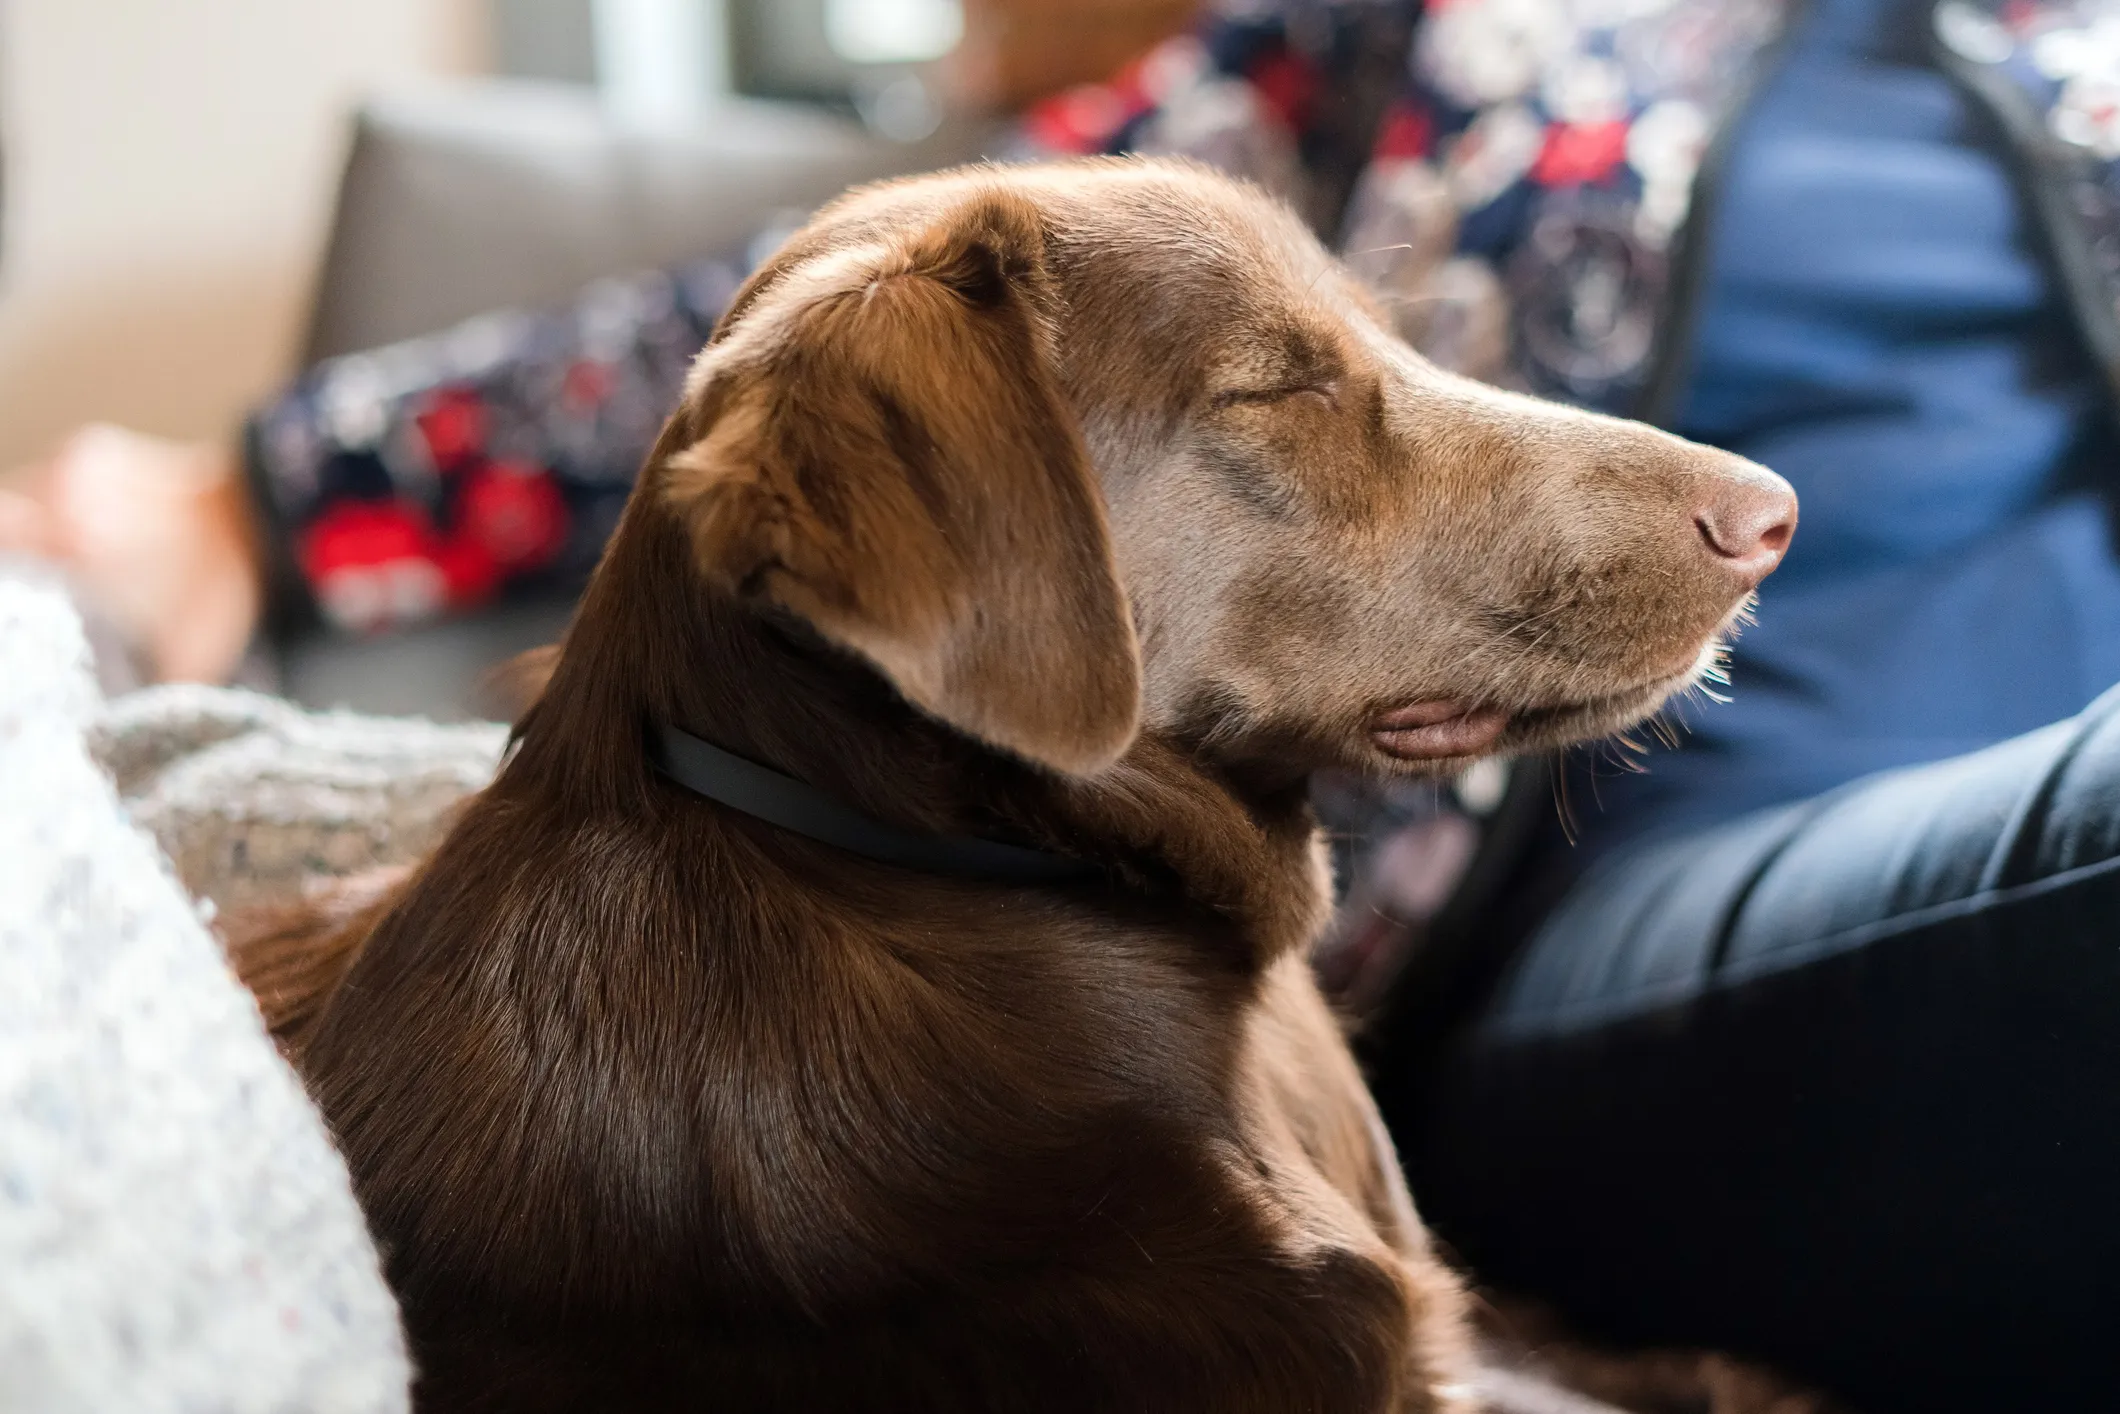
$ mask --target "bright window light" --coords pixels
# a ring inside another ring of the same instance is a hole
[[[704,111],[712,94],[728,88],[727,56],[718,40],[726,29],[721,0],[592,0],[591,13],[599,85],[611,110],[625,118],[649,122],[695,119]]]
[[[841,59],[858,64],[920,63],[940,58],[956,47],[963,33],[963,14],[960,0],[826,0],[825,23],[828,44]]]

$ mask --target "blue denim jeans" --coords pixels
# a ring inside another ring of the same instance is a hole
[[[1863,779],[1828,795],[1684,836],[1638,841],[1594,866],[1530,935],[1472,1023],[1413,1087],[1381,1086],[1426,1217],[1483,1283],[1551,1300],[1589,1333],[1625,1342],[1703,1344],[1759,1357],[1838,1391],[1868,1413],[2120,1410],[2120,878],[2120,689],[2070,720],[1965,757]]]

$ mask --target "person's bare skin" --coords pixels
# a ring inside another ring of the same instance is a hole
[[[51,561],[64,568],[88,606],[105,617],[137,648],[158,681],[220,682],[233,674],[255,630],[262,605],[258,553],[240,473],[232,456],[217,446],[164,440],[104,424],[78,429],[43,463],[16,469],[0,481],[0,550]]]

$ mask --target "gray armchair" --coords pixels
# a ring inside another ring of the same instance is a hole
[[[987,127],[948,128],[919,144],[892,143],[824,110],[796,104],[731,99],[698,124],[675,130],[629,127],[613,121],[585,88],[514,81],[485,81],[397,95],[368,103],[358,115],[304,348],[309,361],[434,331],[489,309],[559,303],[598,277],[742,249],[761,227],[814,207],[854,183],[974,159],[993,132]],[[472,711],[484,672],[515,653],[556,638],[572,602],[529,600],[466,619],[365,640],[313,633],[279,645],[281,688],[303,704],[460,717]]]

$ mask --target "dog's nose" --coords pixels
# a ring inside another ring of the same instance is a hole
[[[1790,543],[1797,523],[1798,505],[1794,491],[1782,477],[1754,464],[1742,461],[1714,479],[1708,494],[1693,515],[1701,539],[1711,556],[1754,586],[1775,569]]]

